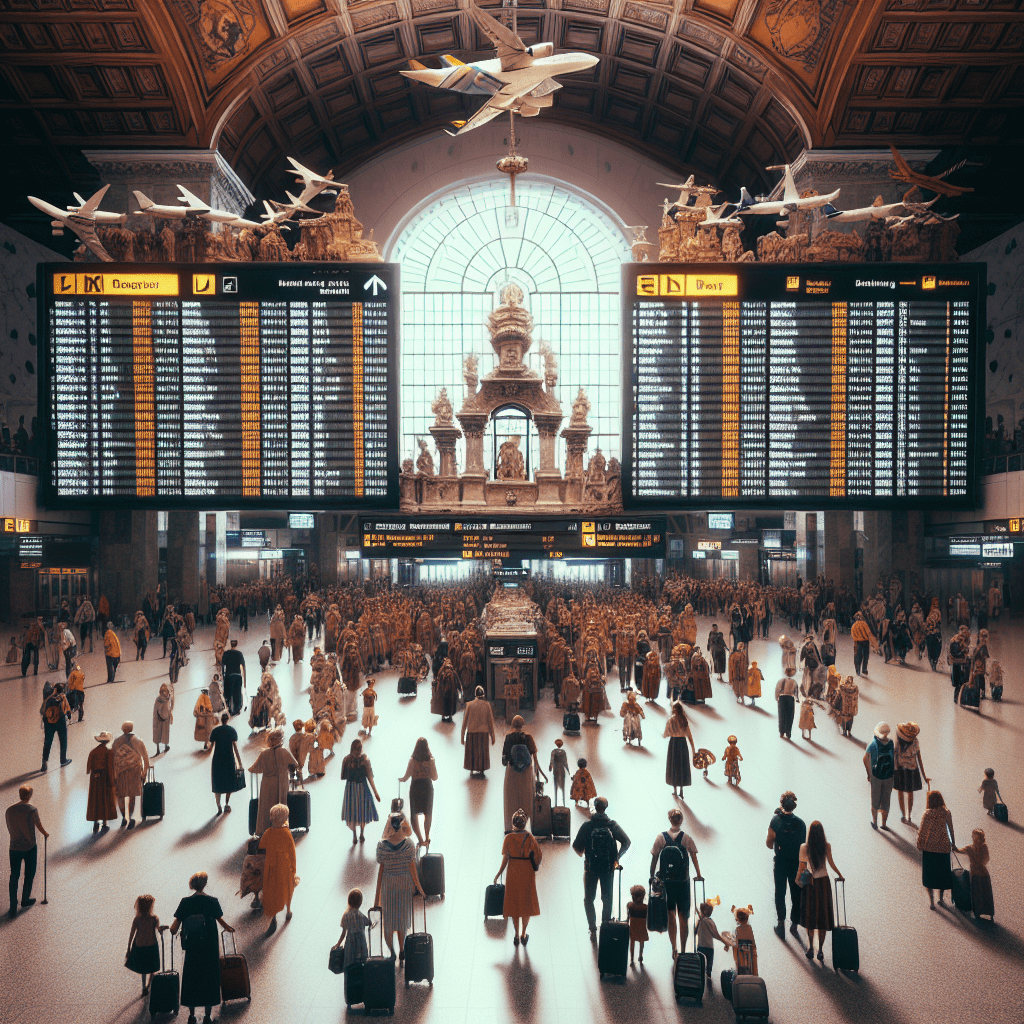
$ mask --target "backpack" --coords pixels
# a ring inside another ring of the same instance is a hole
[[[49,697],[44,706],[44,717],[46,722],[52,725],[57,724],[64,715],[62,696],[58,695]]]
[[[618,851],[617,844],[611,831],[607,826],[599,825],[592,828],[588,838],[586,848],[586,859],[588,868],[598,874],[606,874],[612,871],[618,858]]]
[[[511,749],[509,759],[509,763],[516,772],[524,772],[529,768],[532,758],[528,747],[522,743],[516,743]]]
[[[689,853],[682,845],[682,831],[673,841],[668,832],[662,833],[666,844],[659,855],[658,876],[662,881],[673,881],[688,880],[689,872]]]
[[[780,815],[779,828],[775,831],[777,856],[783,860],[796,862],[799,858],[799,849],[803,841],[804,830],[800,826],[795,815]]]
[[[880,749],[876,744],[876,752],[875,763],[872,770],[875,777],[881,780],[889,779],[893,777],[895,768],[894,755],[894,746],[890,743],[887,749]]]
[[[205,945],[207,938],[207,924],[206,917],[201,914],[194,914],[187,917],[182,924],[181,941],[181,947],[186,951],[193,951],[201,948]]]

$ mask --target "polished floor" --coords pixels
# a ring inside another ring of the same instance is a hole
[[[1024,626],[1005,622],[992,631],[991,652],[1005,667],[1006,700],[982,703],[981,715],[953,707],[948,679],[918,664],[886,667],[873,655],[851,739],[821,720],[811,742],[779,740],[770,695],[755,709],[737,706],[728,685],[714,683],[714,700],[691,714],[695,739],[720,756],[732,731],[744,757],[741,787],[726,787],[720,761],[685,794],[685,829],[694,836],[709,895],[721,895],[716,922],[728,928],[730,904],[753,904],[761,974],[767,981],[773,1021],[1000,1024],[1024,1020],[1024,840],[1018,814],[1024,806],[1024,782],[1020,773]],[[150,741],[153,700],[168,666],[152,649],[146,662],[125,661],[114,685],[106,685],[101,649],[83,659],[88,684],[85,723],[70,726],[70,767],[38,774],[42,736],[37,712],[44,675],[22,679],[16,666],[3,667],[3,798],[13,804],[23,780],[35,786],[34,800],[50,832],[48,903],[0,921],[0,1024],[148,1021],[137,978],[122,967],[134,898],[149,891],[167,924],[193,870],[206,869],[251,967],[253,999],[214,1010],[219,1019],[298,1024],[363,1016],[362,1007],[345,1010],[342,980],[326,969],[350,887],[374,892],[376,827],[357,848],[341,820],[340,756],[312,788],[313,829],[297,838],[299,875],[292,921],[264,940],[265,922],[235,895],[246,835],[246,793],[236,795],[236,812],[216,818],[207,757],[192,737],[194,700],[212,672],[212,630],[202,629],[179,683],[170,752],[156,759],[158,778],[167,785],[166,819],[94,836],[85,818],[87,787],[85,764],[95,733],[134,718],[138,734]],[[450,1024],[620,1021],[733,1020],[731,1008],[716,989],[700,1009],[673,1001],[669,940],[656,934],[626,979],[599,980],[582,906],[582,864],[566,843],[547,844],[538,879],[542,916],[531,925],[529,947],[513,948],[511,926],[482,917],[483,892],[499,865],[502,840],[502,768],[472,782],[463,770],[458,728],[429,714],[427,694],[398,703],[394,673],[382,673],[379,725],[366,745],[381,794],[391,798],[417,736],[427,736],[438,763],[432,850],[445,854],[447,896],[428,903],[428,926],[435,940],[435,984],[399,986],[397,1020]],[[972,828],[985,827],[991,852],[997,923],[981,923],[950,909],[930,912],[912,832],[894,812],[892,833],[872,832],[861,750],[879,719],[919,722],[925,767],[951,806],[959,843],[969,843]],[[806,958],[799,943],[773,934],[772,854],[765,846],[765,831],[781,790],[796,790],[801,817],[823,821],[838,866],[847,875],[849,920],[860,931],[860,975],[842,975]],[[600,792],[634,843],[624,859],[625,884],[647,883],[650,846],[674,800],[664,781],[666,703],[647,705],[642,749],[622,745],[615,675],[608,682],[614,712],[566,743],[572,761],[586,755]],[[308,665],[275,668],[288,717],[307,714]],[[994,767],[1012,816],[1007,826],[985,815],[977,790],[985,767]],[[561,730],[561,715],[546,697],[529,722],[544,761]],[[751,644],[771,692],[780,673],[780,649],[775,641]],[[240,641],[250,665],[264,635],[254,626]],[[239,723],[242,754],[250,764],[259,747]],[[850,637],[840,638],[839,668],[851,671]],[[339,752],[358,734],[350,724]],[[43,896],[41,867],[34,895]]]

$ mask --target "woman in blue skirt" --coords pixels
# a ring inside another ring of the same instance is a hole
[[[364,840],[364,829],[366,823],[378,821],[376,802],[381,799],[376,789],[369,759],[363,754],[361,741],[357,739],[352,742],[350,753],[343,760],[341,768],[341,779],[346,782],[341,819],[353,830],[353,845]]]

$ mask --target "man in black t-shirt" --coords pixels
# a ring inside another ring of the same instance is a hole
[[[237,640],[233,638],[230,642],[230,649],[224,652],[222,656],[222,670],[224,675],[225,699],[231,715],[236,716],[241,712],[243,700],[243,686],[246,681],[244,656],[237,649]]]
[[[796,880],[800,847],[806,840],[807,830],[805,822],[794,814],[797,798],[791,791],[785,791],[780,798],[780,806],[771,820],[767,835],[766,846],[775,851],[774,869],[775,901],[778,920],[776,931],[780,938],[785,938],[786,890],[788,885],[791,900],[790,931],[795,935],[799,934],[797,929],[800,912],[800,889]]]

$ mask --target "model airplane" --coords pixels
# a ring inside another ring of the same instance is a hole
[[[190,215],[210,222],[225,224],[236,227],[259,227],[257,223],[246,219],[228,211],[214,209],[200,199],[179,183],[178,188],[181,194],[179,202],[185,205],[174,206],[157,204],[140,191],[136,190],[132,192],[141,208],[134,213],[138,215],[147,215],[167,219],[184,219]]]
[[[697,228],[715,227],[744,226],[744,222],[734,215],[724,215],[727,206],[732,206],[736,204],[725,202],[716,207],[707,206],[705,220],[697,224]]]
[[[782,198],[757,201],[751,197],[745,187],[741,188],[741,199],[736,212],[740,214],[777,215],[801,209],[813,209],[826,206],[839,196],[840,188],[829,194],[802,197],[798,194],[792,174],[790,164],[767,166],[766,170],[780,170],[784,171]]]
[[[123,224],[127,218],[125,214],[116,214],[98,210],[99,204],[109,188],[109,184],[104,186],[85,201],[77,193],[73,193],[80,204],[76,207],[68,206],[64,211],[44,201],[32,196],[27,197],[35,207],[52,218],[52,234],[56,236],[62,235],[65,228],[72,230],[79,239],[102,261],[113,262],[112,258],[105,249],[96,232],[96,226],[103,224]]]
[[[909,198],[915,190],[911,189],[904,196],[902,200],[894,203],[885,204],[879,195],[871,206],[854,209],[831,212],[826,214],[830,223],[852,223],[875,219],[880,219],[892,216],[897,217],[907,215],[911,217],[924,213],[938,200],[939,196],[927,202],[914,203]]]
[[[293,166],[297,182],[301,181],[303,185],[303,190],[300,196],[303,202],[307,202],[322,192],[326,191],[330,194],[336,194],[341,185],[333,179],[333,170],[329,171],[326,176],[320,176],[310,170],[293,158],[288,156],[288,161]]]
[[[947,176],[965,165],[967,160],[962,161],[942,172],[937,176],[928,176],[913,170],[893,145],[889,144],[896,166],[896,170],[890,170],[890,176],[897,180],[933,191],[940,195],[951,197],[959,196],[969,192],[974,192],[973,188],[954,185],[942,180]]]
[[[598,63],[599,57],[584,53],[554,54],[554,44],[546,41],[527,48],[517,34],[470,3],[468,10],[471,17],[497,48],[497,58],[467,64],[447,54],[441,58],[446,66],[440,69],[431,69],[416,61],[411,61],[412,70],[400,72],[403,76],[437,88],[443,88],[467,94],[489,96],[483,106],[468,120],[452,122],[458,130],[447,134],[458,135],[481,126],[507,110],[525,116],[536,116],[542,108],[553,106],[553,93],[562,87],[554,80],[555,76],[586,70]]]
[[[668,205],[670,209],[672,206],[685,207],[693,191],[694,180],[694,176],[692,173],[687,180],[680,184],[674,184],[658,182],[656,184],[662,187],[679,190],[679,197],[675,202]]]

